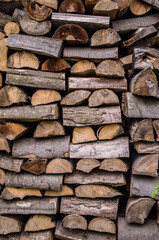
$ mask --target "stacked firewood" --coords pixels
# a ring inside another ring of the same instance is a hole
[[[159,71],[159,12],[159,2],[151,0],[84,0],[9,0],[0,0],[0,136],[0,240],[19,240],[34,239],[49,240],[53,239],[90,240],[124,240],[128,239],[159,240],[159,194],[155,194],[152,199],[152,192],[159,182],[158,172],[159,136],[159,89],[158,85]]]

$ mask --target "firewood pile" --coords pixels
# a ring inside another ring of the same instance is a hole
[[[36,0],[0,0],[0,197],[0,240],[51,240],[55,239],[84,240],[159,240],[159,195],[157,191],[152,198],[152,193],[159,183],[159,88],[158,84],[159,76],[159,0]]]

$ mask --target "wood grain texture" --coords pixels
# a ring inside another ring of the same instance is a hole
[[[8,154],[0,153],[0,168],[11,171],[16,172],[21,172],[21,168],[23,164],[24,161],[21,159],[11,158],[13,157]]]
[[[134,147],[139,154],[159,154],[159,143],[157,142],[149,143],[151,142],[138,142],[137,144],[136,142]]]

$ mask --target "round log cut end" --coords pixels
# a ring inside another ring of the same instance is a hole
[[[71,229],[78,229],[87,230],[87,220],[82,216],[74,214],[70,215],[69,215],[65,217],[64,218],[62,222],[63,227]]]
[[[32,96],[31,101],[32,106],[42,105],[43,104],[47,104],[60,101],[61,100],[61,96],[60,93],[54,90],[50,90],[46,89],[47,90],[39,89],[41,90],[37,90]]]
[[[58,158],[54,158],[56,159],[51,160],[48,164],[46,168],[46,173],[49,174],[57,174],[68,173],[72,173],[73,169],[73,166],[71,162],[65,159]]]
[[[87,32],[81,27],[79,25],[73,24],[67,24],[60,26],[55,32],[52,38],[63,40],[67,43],[70,44],[86,44],[88,41],[89,40]]]
[[[79,61],[72,66],[71,71],[71,75],[78,76],[92,76],[96,75],[96,67],[94,63],[87,60],[82,60],[80,61]]]
[[[63,106],[74,106],[79,105],[87,101],[88,97],[90,96],[91,92],[87,90],[75,90],[77,91],[73,91],[69,93],[61,100],[60,104]]]
[[[124,130],[122,126],[118,124],[108,124],[110,125],[103,126],[99,128],[97,132],[97,136],[99,140],[110,140],[120,136],[124,134]]]
[[[75,127],[73,131],[72,143],[75,144],[79,143],[88,142],[96,141],[97,140],[97,136],[96,138],[94,131],[91,127],[86,126],[84,127]]]
[[[99,169],[108,171],[113,172],[126,172],[128,171],[128,167],[127,166],[123,161],[119,159],[114,158],[112,159],[105,159],[102,161],[100,166]]]
[[[88,226],[88,230],[100,232],[102,232],[114,234],[116,233],[116,227],[114,222],[109,219],[105,218],[100,218],[101,217],[97,218],[93,218],[89,223]]]
[[[61,5],[59,9],[59,12],[68,13],[79,13],[84,14],[85,12],[85,8],[82,1],[80,0],[64,0]]]
[[[56,121],[43,121],[38,124],[34,133],[34,136],[32,137],[39,138],[44,138],[56,136],[60,136],[65,135],[65,130],[61,123]]]
[[[5,31],[6,36],[9,36],[9,34],[18,34],[20,31],[20,29],[17,23],[13,22],[9,22],[5,25],[4,29],[4,33]]]
[[[77,170],[84,172],[89,173],[94,169],[100,166],[100,162],[95,159],[94,159],[84,158],[86,159],[82,159],[77,162],[76,169]]]
[[[58,0],[36,0],[34,1],[42,5],[45,5],[53,9],[57,10],[58,6]]]
[[[56,59],[52,58],[47,60],[42,64],[41,69],[41,70],[45,71],[54,72],[59,72],[67,70],[71,68],[71,66],[63,59]]]
[[[118,6],[118,4],[110,0],[103,0],[99,1],[94,7],[93,10],[93,14],[97,15],[110,16],[110,17],[112,20],[115,19],[119,9]]]
[[[102,62],[98,64],[97,68],[96,73],[97,76],[110,77],[116,77],[121,78],[125,76],[125,71],[120,62],[109,60],[106,60],[102,61]]]
[[[0,216],[0,234],[5,235],[9,234],[10,233],[21,232],[23,225],[21,221],[19,220],[18,219],[18,218],[10,216]]]
[[[133,0],[130,5],[130,10],[132,13],[133,14],[136,16],[141,16],[146,14],[151,10],[151,6],[139,0]]]

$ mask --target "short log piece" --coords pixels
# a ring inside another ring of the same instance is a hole
[[[83,171],[81,172],[89,173],[94,169],[100,166],[100,162],[98,160],[90,158],[82,158],[84,159],[80,159],[77,163],[76,166],[76,170]]]
[[[65,135],[65,130],[63,126],[60,122],[56,121],[43,121],[39,123],[36,128],[33,136],[35,138],[46,138],[56,136],[60,136]]]
[[[85,12],[85,8],[83,2],[80,0],[64,0],[60,6],[59,11],[59,12],[64,13],[79,13],[84,14]]]
[[[25,162],[24,162],[21,168],[22,169],[25,171],[30,172],[28,173],[32,173],[36,175],[41,175],[39,174],[45,173],[46,169],[47,161],[47,159],[29,159]]]
[[[82,216],[75,214],[70,214],[72,215],[68,215],[63,218],[62,222],[62,226],[65,228],[72,229],[76,229],[87,230],[87,222],[86,218],[85,218]]]
[[[129,169],[129,165],[127,161],[126,160],[122,160],[117,158],[107,158],[109,159],[104,159],[101,163],[99,169],[102,170],[103,170],[111,172],[127,172]]]
[[[91,93],[90,91],[86,90],[75,90],[77,91],[73,91],[69,93],[64,97],[62,99],[60,103],[63,106],[76,106],[82,104],[86,102]]]
[[[24,231],[27,232],[36,232],[44,230],[52,229],[55,228],[55,221],[50,217],[52,216],[40,215],[34,215],[30,217],[25,226]]]
[[[57,158],[53,159],[50,161],[49,162],[47,165],[46,170],[46,174],[59,174],[68,173],[72,173],[74,168],[72,163],[68,160],[60,158]]]
[[[6,235],[10,233],[12,233],[21,232],[21,231],[23,227],[23,223],[19,217],[11,216],[0,216],[0,234],[2,235]]]
[[[115,234],[116,232],[116,227],[114,222],[107,218],[103,218],[97,217],[99,218],[94,218],[89,222],[88,226],[88,230],[96,231],[97,232],[101,232]]]

